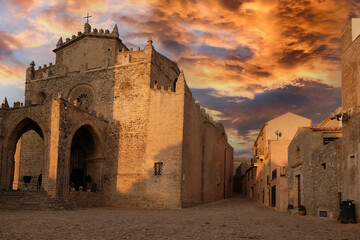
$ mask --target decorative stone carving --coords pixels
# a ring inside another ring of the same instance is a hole
[[[75,101],[77,106],[83,107],[86,108],[91,109],[93,108],[95,95],[93,90],[90,86],[86,85],[80,85],[72,89],[69,95],[69,97],[71,102]]]

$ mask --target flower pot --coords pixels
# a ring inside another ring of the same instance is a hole
[[[306,211],[299,211],[299,215],[303,216],[306,215]]]

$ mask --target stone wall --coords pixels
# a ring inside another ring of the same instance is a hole
[[[359,56],[360,50],[360,38],[358,37],[352,42],[352,26],[351,22],[345,29],[342,36],[342,102],[342,111],[351,111],[350,119],[343,124],[343,145],[342,172],[343,180],[342,199],[348,199],[355,200],[357,221],[360,222],[360,166],[359,162],[360,156],[360,131],[359,133],[360,125],[359,105],[360,97],[359,87],[360,69],[360,60]]]
[[[71,94],[76,88],[83,87],[88,87],[93,93],[91,99],[88,101],[91,101],[90,109],[103,113],[105,117],[109,119],[113,117],[114,95],[114,69],[104,69],[106,68],[95,71],[88,71],[77,73],[67,73],[66,75],[56,76],[49,78],[34,79],[26,84],[26,102],[30,102],[35,104],[39,103],[37,99],[39,94],[43,93],[45,97],[45,101],[49,101],[53,98],[57,98],[59,92],[64,99],[71,98],[72,103],[75,100]]]
[[[294,138],[291,142],[288,149],[288,159],[289,163],[288,174],[288,192],[289,196],[288,203],[298,207],[298,185],[296,176],[300,176],[300,186],[301,198],[300,196],[301,205],[305,205],[305,206],[310,214],[313,214],[312,205],[314,198],[313,179],[313,175],[312,168],[314,164],[312,161],[312,154],[315,150],[323,145],[323,135],[321,131],[315,132],[309,129],[299,128]]]
[[[73,43],[71,46],[62,48],[56,51],[56,64],[61,65],[66,67],[68,72],[79,71],[84,68],[89,70],[105,66],[106,64],[111,65],[115,65],[115,53],[119,51],[117,39],[108,39],[92,37],[87,37]]]
[[[189,206],[201,203],[204,199],[204,189],[203,191],[204,180],[203,176],[204,170],[204,139],[205,137],[203,128],[205,119],[193,102],[191,91],[185,91],[184,114],[183,160],[182,165],[182,184],[181,191],[182,193],[181,198],[183,206]]]
[[[22,135],[18,142],[17,146],[16,144],[15,162],[14,185],[15,189],[19,189],[24,190],[25,184],[23,178],[25,176],[31,176],[31,181],[29,185],[30,189],[34,190],[37,188],[38,178],[39,175],[44,173],[44,141],[34,130],[30,130]]]
[[[174,83],[178,77],[180,72],[180,71],[176,63],[168,59],[159,53],[155,51],[153,53],[152,60],[151,80],[151,85],[152,87],[154,83],[154,87],[160,89],[161,87],[167,90],[175,91],[176,88]]]
[[[338,181],[341,169],[339,167],[341,160],[341,147],[342,141],[339,139],[321,147],[315,151],[312,156],[312,161],[314,162],[313,171],[314,200],[313,204],[314,206],[310,209],[312,214],[316,216],[320,216],[320,211],[326,211],[329,218],[334,219],[338,219],[339,213],[341,186]]]
[[[147,139],[146,158],[144,166],[146,170],[146,197],[153,207],[181,208],[181,202],[180,198],[181,192],[181,169],[182,157],[183,121],[184,107],[183,109],[184,99],[183,90],[179,87],[177,92],[164,91],[156,89],[152,89],[150,93],[149,116],[149,120],[147,132]],[[155,175],[154,172],[155,163],[162,163],[162,171],[161,175]]]
[[[190,91],[187,87],[185,91],[184,126],[183,167],[182,190],[182,202],[183,206],[188,206],[200,203],[209,202],[229,197],[232,195],[233,148],[227,142],[225,138],[225,133],[218,124],[206,117],[204,110],[201,110],[199,104],[195,104]]]
[[[116,73],[114,87],[114,113],[113,118],[120,122],[118,147],[113,149],[117,154],[117,158],[112,160],[117,170],[115,180],[116,186],[113,200],[122,204],[139,204],[140,201],[144,201],[144,192],[146,192],[146,185],[143,180],[147,178],[146,160],[147,136],[149,117],[150,89],[150,62],[145,63],[131,64],[116,68]],[[131,203],[126,203],[128,198]]]
[[[319,216],[319,211],[328,211],[328,217],[335,219],[338,217],[338,180],[337,169],[339,169],[338,161],[341,153],[339,150],[339,144],[341,144],[341,139],[332,142],[325,145],[323,140],[327,132],[310,129],[300,128],[289,146],[288,191],[288,202],[296,207],[298,204],[298,180],[300,176],[300,204],[305,206],[309,215]],[[341,137],[341,132],[332,133],[332,135],[337,134],[337,137]],[[324,162],[327,165],[325,170],[323,166]]]

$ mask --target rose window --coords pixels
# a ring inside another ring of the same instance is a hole
[[[94,93],[91,87],[87,85],[81,85],[76,87],[70,92],[69,97],[71,102],[76,102],[76,105],[82,107],[89,108],[89,109],[93,108],[94,100]]]
[[[77,98],[77,104],[80,106],[85,106],[88,101],[89,101],[88,95],[83,93],[84,94],[80,94]]]

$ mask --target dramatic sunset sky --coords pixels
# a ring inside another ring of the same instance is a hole
[[[235,150],[236,156],[251,156],[253,143],[264,122],[289,111],[309,118],[316,124],[341,105],[341,62],[340,39],[342,30],[350,18],[359,16],[360,0],[209,0],[205,1],[169,0],[148,1],[138,0],[127,0],[121,1],[105,0],[0,0],[0,100],[7,96],[11,105],[13,101],[24,101],[24,92],[25,70],[33,59],[38,66],[54,61],[53,50],[60,36],[66,38],[83,30],[84,16],[89,12],[92,27],[112,30],[114,23],[118,24],[121,39],[129,47],[144,47],[149,36],[153,39],[155,49],[176,62],[184,71],[187,82],[195,97],[215,118],[223,123],[226,129],[231,143]]]

